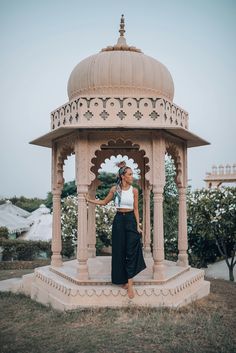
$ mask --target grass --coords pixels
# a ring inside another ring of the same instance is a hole
[[[35,272],[34,271],[34,269],[23,269],[19,270],[1,270],[0,273],[0,281],[12,278],[21,277],[26,274]]]
[[[59,312],[35,302],[21,294],[15,294],[8,292],[0,292],[0,342],[0,353],[55,353],[137,353],[141,352],[158,353],[232,353],[236,351],[236,339],[235,335],[236,323],[235,303],[236,284],[229,281],[205,278],[211,282],[211,292],[209,296],[179,309],[157,308],[139,308],[131,307],[119,309],[106,308],[90,309],[81,309],[65,312]]]

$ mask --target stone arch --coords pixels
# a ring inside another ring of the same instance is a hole
[[[183,159],[182,150],[176,143],[167,140],[166,143],[166,153],[167,153],[173,158],[176,170],[175,182],[178,188],[179,187],[183,186]]]
[[[121,154],[121,150],[129,149],[133,148],[143,155],[145,166],[144,177],[145,175],[146,180],[150,180],[151,176],[150,160],[151,150],[151,145],[149,149],[146,146],[142,146],[142,144],[135,141],[135,135],[133,138],[127,137],[122,137],[118,136],[116,137],[109,137],[106,142],[101,141],[97,141],[96,145],[93,145],[90,151],[90,168],[89,166],[90,174],[90,183],[92,183],[96,177],[98,167],[96,163],[100,155],[104,153],[103,149],[110,149],[112,150],[117,149]],[[120,149],[118,148],[120,143]],[[148,149],[148,153],[146,150]]]
[[[60,188],[63,188],[64,182],[65,181],[63,176],[65,160],[70,156],[75,154],[75,147],[76,137],[74,134],[74,136],[61,139],[57,143],[56,165],[55,171],[56,175],[56,186]]]

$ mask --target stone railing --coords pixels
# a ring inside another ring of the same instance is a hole
[[[110,98],[103,97],[97,98],[85,97],[81,97],[68,102],[51,113],[51,130],[54,130],[60,127],[68,127],[73,126],[94,128],[95,127],[115,127],[119,126],[130,127],[141,127],[145,128],[166,127],[178,127],[188,129],[188,113],[173,103],[163,98]]]
[[[236,174],[236,164],[231,165],[227,164],[226,166],[220,165],[219,166],[213,165],[212,168],[212,172],[210,173],[206,173],[207,176],[215,176],[220,175],[218,176],[227,175]]]

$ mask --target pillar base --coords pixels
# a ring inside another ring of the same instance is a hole
[[[87,261],[84,262],[78,261],[77,266],[77,279],[82,280],[88,280],[89,278],[89,274]]]
[[[188,255],[186,254],[178,254],[178,259],[176,263],[176,266],[181,266],[185,267],[189,266],[188,257]]]
[[[91,247],[88,247],[88,256],[89,258],[93,258],[96,257],[96,250],[95,246]]]
[[[51,256],[51,266],[55,267],[59,267],[63,266],[62,256],[60,254],[56,255],[55,254]]]
[[[152,257],[151,247],[149,246],[145,247],[143,247],[144,258],[145,257]]]
[[[154,261],[153,268],[153,279],[161,280],[165,279],[166,275],[165,270],[164,262],[156,263]]]

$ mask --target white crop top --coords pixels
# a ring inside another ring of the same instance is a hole
[[[118,208],[124,208],[133,209],[134,200],[133,187],[131,184],[128,190],[122,190],[121,195],[121,202],[119,207],[118,204],[118,197],[116,194],[115,201],[115,207]]]

